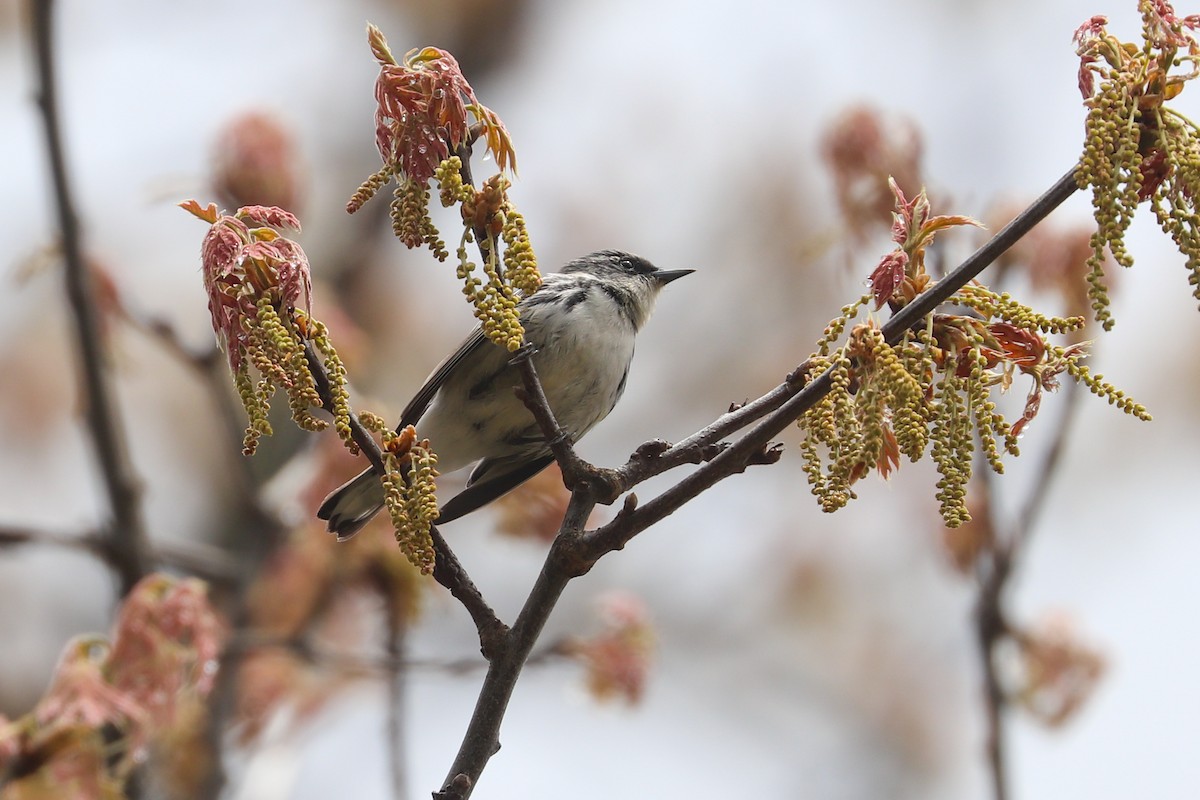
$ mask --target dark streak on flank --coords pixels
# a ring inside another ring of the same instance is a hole
[[[565,307],[567,311],[570,311],[587,299],[589,293],[589,289],[585,287],[574,292],[567,296],[565,300]]]
[[[468,399],[472,400],[476,400],[491,391],[493,384],[507,368],[507,364],[504,367],[482,378],[469,388],[468,393]]]
[[[631,326],[636,329],[637,325],[632,310],[634,305],[633,298],[625,291],[608,283],[599,283],[602,290],[610,297],[617,309]]]
[[[616,402],[623,394],[625,390],[629,373],[629,369],[627,366],[621,378],[614,396],[614,407]]]

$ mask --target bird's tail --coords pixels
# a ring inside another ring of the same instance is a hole
[[[384,507],[384,495],[383,488],[379,479],[372,469],[367,469],[328,495],[317,512],[317,517],[328,522],[328,531],[336,534],[339,541],[343,541],[353,536]]]

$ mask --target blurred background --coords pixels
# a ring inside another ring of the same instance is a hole
[[[473,324],[449,268],[392,240],[381,201],[350,218],[342,206],[377,165],[372,123],[375,64],[365,43],[365,22],[380,25],[396,53],[430,43],[454,52],[481,99],[505,120],[520,157],[514,193],[545,271],[596,248],[621,248],[697,274],[667,290],[644,334],[624,401],[579,450],[597,464],[616,465],[646,438],[682,439],[737,401],[762,395],[794,368],[889,246],[880,228],[861,236],[845,224],[824,148],[848,107],[878,109],[885,136],[911,142],[936,212],[988,216],[1036,197],[1075,162],[1083,123],[1071,33],[1093,14],[1107,14],[1117,35],[1134,40],[1141,26],[1132,0],[811,3],[650,0],[429,0],[178,4],[58,2],[58,45],[63,121],[86,251],[136,323],[111,330],[112,363],[152,539],[227,545],[256,534],[235,509],[239,484],[264,482],[281,517],[305,525],[318,444],[282,424],[248,468],[209,380],[148,331],[170,326],[173,346],[198,355],[212,346],[197,253],[204,228],[174,203],[216,200],[219,140],[247,111],[265,113],[291,137],[294,206],[318,283],[313,312],[329,323],[359,394],[391,417]],[[612,590],[639,594],[656,629],[656,659],[640,704],[599,703],[587,696],[577,666],[555,660],[528,669],[477,797],[660,797],[726,797],[752,786],[773,796],[819,798],[987,798],[981,675],[972,619],[975,586],[951,563],[927,463],[858,485],[860,499],[835,515],[822,514],[807,489],[792,431],[783,463],[728,479],[572,584],[550,623],[548,641],[591,626],[598,600]],[[1180,256],[1144,212],[1129,239],[1138,266],[1117,280],[1114,332],[1099,337],[1093,368],[1147,405],[1156,420],[1144,425],[1087,396],[1007,600],[1014,622],[1066,624],[1107,666],[1094,694],[1066,724],[1052,728],[1014,710],[1009,733],[1013,798],[1190,796],[1198,784],[1195,587],[1200,322]],[[0,524],[68,533],[94,529],[107,513],[80,409],[60,268],[46,253],[56,232],[21,2],[0,2],[0,151],[7,153],[0,190]],[[282,702],[230,763],[230,798],[389,798],[383,683],[365,677],[312,704]],[[115,604],[112,576],[98,560],[66,546],[0,549],[0,712],[15,718],[39,698],[69,635],[109,629]],[[481,673],[435,666],[477,654],[477,636],[461,608],[431,582],[406,649],[423,667],[406,676],[407,783],[414,798],[439,786],[474,705]],[[443,531],[502,618],[512,620],[541,565],[545,544],[495,535],[498,513],[485,510]],[[1061,417],[1051,395],[994,490],[992,513],[1003,522],[1018,514]],[[1088,198],[1076,196],[1049,220],[1064,231],[1088,224]],[[1063,302],[1017,275],[1009,288],[1052,312]],[[951,231],[938,255],[953,264],[980,239]],[[1184,92],[1178,108],[1197,114],[1198,96]],[[666,486],[672,475],[637,491],[645,499]]]

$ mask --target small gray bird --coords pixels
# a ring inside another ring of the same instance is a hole
[[[527,341],[537,349],[533,359],[547,398],[561,428],[575,442],[611,412],[625,388],[636,336],[649,317],[662,287],[694,270],[660,270],[641,257],[608,249],[588,255],[567,264],[560,273],[545,275],[541,288],[518,303]],[[554,460],[535,419],[513,390],[522,383],[518,371],[508,364],[512,354],[488,341],[477,328],[452,355],[439,365],[404,410],[398,429],[412,424],[438,455],[438,469],[446,474],[478,461],[463,490],[440,509],[439,523],[454,520],[494,500],[540,472]],[[368,469],[329,495],[316,514],[341,541],[352,536],[384,507],[383,489],[373,469]]]

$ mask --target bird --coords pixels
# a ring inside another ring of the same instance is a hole
[[[562,431],[575,443],[610,413],[625,390],[637,335],[650,317],[661,288],[695,271],[691,269],[661,270],[642,257],[618,250],[603,250],[572,260],[557,273],[544,274],[541,286],[517,303],[527,342],[536,349],[532,357],[549,404]],[[554,459],[535,417],[513,391],[522,381],[507,349],[489,341],[478,327],[456,350],[439,364],[404,409],[397,430],[414,424],[418,437],[428,439],[444,475],[475,463],[463,490],[440,507],[438,524],[449,522],[484,506],[544,470]],[[370,467],[325,497],[316,514],[341,541],[351,538],[384,507],[384,491],[375,470]]]

